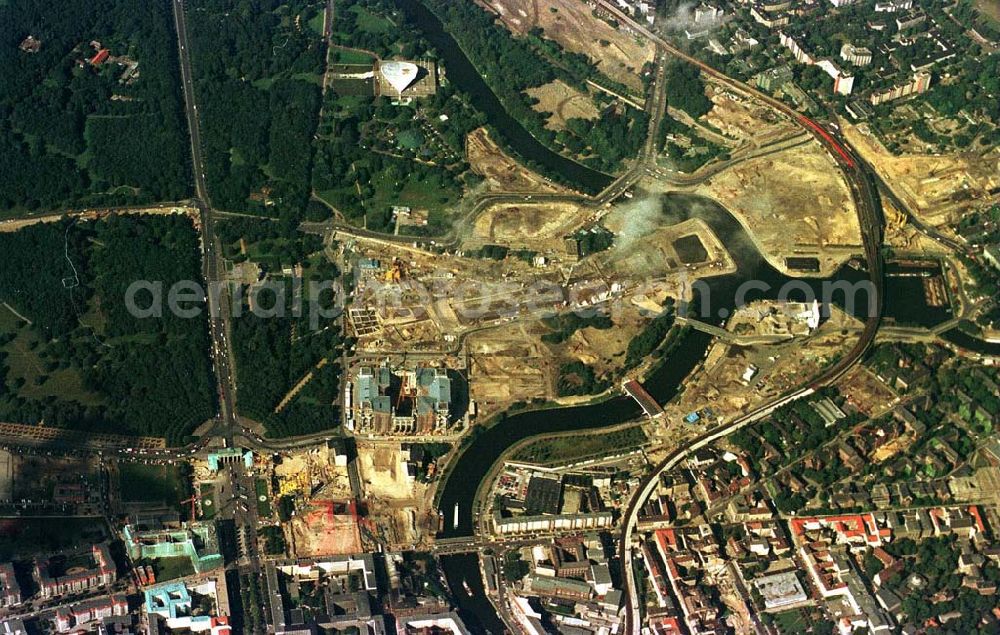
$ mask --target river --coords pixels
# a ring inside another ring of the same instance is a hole
[[[706,309],[691,317],[719,325],[738,303],[737,296],[742,294],[744,302],[767,298],[776,299],[784,291],[791,300],[803,300],[807,291],[822,298],[824,282],[837,281],[853,285],[867,280],[864,272],[844,266],[833,279],[794,279],[779,272],[762,257],[740,223],[725,209],[711,200],[690,195],[668,194],[661,197],[663,224],[678,223],[696,216],[706,222],[731,254],[737,267],[737,273],[706,279],[707,291],[701,294],[699,305]],[[446,522],[442,537],[471,535],[473,531],[471,501],[479,484],[505,449],[529,436],[574,430],[585,430],[615,425],[636,418],[641,414],[638,404],[629,397],[619,396],[597,404],[524,412],[508,416],[490,428],[480,431],[453,465],[441,494],[439,508]],[[710,344],[712,336],[693,330],[681,340],[668,359],[645,380],[644,387],[661,404],[675,397],[683,381],[702,359]],[[867,297],[863,292],[854,306],[854,314],[863,314],[867,306]],[[835,293],[831,295],[839,305],[845,305],[843,293]],[[459,510],[459,523],[452,523],[456,504]],[[757,282],[750,288],[742,284],[749,280]]]
[[[441,57],[446,73],[447,80],[455,85],[468,96],[474,108],[485,115],[494,131],[503,136],[503,141],[521,157],[544,168],[544,172],[558,174],[566,184],[580,191],[594,194],[611,185],[613,176],[592,169],[553,151],[533,137],[517,120],[510,116],[495,93],[490,88],[436,15],[419,0],[397,0],[397,4],[411,24],[421,31]]]
[[[738,273],[705,279],[706,287],[699,304],[707,310],[696,317],[706,322],[720,325],[738,304],[760,299],[804,300],[807,292],[821,299],[830,283],[852,286],[864,283],[867,279],[865,272],[845,265],[831,278],[792,278],[778,271],[764,259],[740,223],[723,207],[708,199],[691,195],[668,194],[662,196],[662,224],[674,224],[696,216],[707,223],[734,259]],[[474,530],[472,503],[477,489],[505,450],[518,442],[533,436],[573,430],[591,430],[619,424],[642,415],[638,404],[629,397],[617,396],[596,404],[518,413],[507,416],[488,429],[480,430],[451,467],[441,492],[439,506],[444,523],[441,538],[472,535]],[[644,381],[645,388],[660,403],[667,403],[677,394],[685,379],[702,360],[712,340],[711,336],[698,331],[690,331],[673,351],[669,358]],[[922,295],[891,289],[902,280],[909,285],[919,278],[888,276],[886,314],[906,319],[908,323],[933,324],[948,318],[947,314],[920,302]],[[478,560],[474,557],[449,556],[442,558],[442,565],[448,579],[467,580],[474,596],[481,597],[484,592],[476,570],[468,568]],[[864,291],[857,294],[853,303],[846,302],[846,292],[825,292],[841,308],[853,306],[852,313],[860,317],[868,310],[868,297]],[[459,596],[459,608],[472,619],[483,607]],[[480,624],[480,632],[495,630],[495,615]],[[458,524],[453,523],[456,506],[458,510]],[[755,281],[750,290],[746,281]]]
[[[942,339],[950,342],[960,347],[973,352],[988,356],[1000,356],[1000,342],[990,342],[966,332],[958,327],[956,327],[945,332],[941,335]]]
[[[618,396],[597,404],[557,409],[525,412],[507,416],[490,428],[479,431],[453,465],[442,490],[439,506],[445,524],[441,537],[472,535],[474,521],[471,504],[477,488],[506,449],[531,436],[574,430],[590,430],[615,425],[641,416],[640,408],[631,398]],[[418,0],[396,0],[408,20],[421,31],[442,57],[449,80],[470,97],[473,107],[485,114],[491,126],[518,155],[556,174],[581,191],[594,193],[610,185],[612,176],[590,169],[547,148],[511,117],[438,18]],[[664,223],[679,222],[696,215],[708,223],[736,261],[738,273],[709,279],[699,304],[712,312],[698,316],[704,321],[718,325],[733,310],[742,283],[752,279],[762,284],[744,294],[743,301],[779,297],[780,288],[793,280],[773,268],[762,256],[741,226],[724,208],[707,199],[678,195],[663,196]],[[458,604],[460,613],[472,632],[503,632],[503,626],[488,600],[481,580],[476,553],[441,557],[443,570]],[[667,360],[645,380],[645,388],[662,404],[675,397],[685,378],[697,367],[710,345],[712,337],[696,330],[684,337]],[[913,278],[897,286],[890,279],[886,309],[887,317],[923,325],[941,321],[942,316],[920,308],[919,295],[912,292]],[[823,279],[794,279],[801,288],[783,296],[787,299],[803,299],[808,291],[822,298]],[[854,285],[866,280],[865,272],[844,266],[832,280]],[[864,314],[868,299],[862,294],[852,313]],[[845,294],[833,294],[834,301],[843,306]],[[457,507],[458,524],[452,522]]]

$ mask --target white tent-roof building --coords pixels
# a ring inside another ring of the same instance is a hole
[[[383,78],[396,90],[399,95],[417,79],[419,71],[419,67],[415,64],[411,62],[389,60],[389,61],[380,62],[379,71]]]

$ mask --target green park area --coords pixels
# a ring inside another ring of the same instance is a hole
[[[285,551],[285,541],[283,532],[281,526],[272,525],[260,529],[258,535],[263,541],[265,553],[268,555],[283,555]]]
[[[255,491],[258,516],[262,519],[267,519],[271,517],[272,513],[268,484],[265,479],[259,478],[255,480]]]
[[[552,465],[565,463],[600,456],[606,456],[638,449],[649,440],[640,424],[609,432],[596,434],[557,436],[536,440],[516,451],[512,458],[516,461]]]
[[[0,71],[0,175],[0,217],[45,209],[130,204],[182,200],[191,192],[186,125],[183,118],[176,44],[170,3],[153,2],[127,5],[111,0],[12,0],[0,3],[0,23],[11,37],[6,45],[11,55]],[[21,40],[31,33],[36,40]]]
[[[59,362],[41,357],[45,350],[43,337],[9,307],[0,305],[0,356],[6,364],[8,381],[13,385],[20,386],[19,393],[26,400],[44,400],[58,398],[93,406],[101,404],[101,396],[85,388],[81,371],[72,367],[60,367]]]
[[[298,0],[261,6],[245,4],[230,5],[201,0],[186,3],[192,67],[200,111],[206,177],[214,205],[226,210],[299,218],[309,211],[312,142],[320,106],[325,47],[315,31],[322,28],[323,1]]]
[[[201,280],[199,238],[191,219],[183,215],[115,216],[99,221],[34,224],[15,232],[0,234],[0,251],[5,257],[0,273],[0,401],[1,420],[69,428],[76,430],[165,437],[172,443],[183,443],[192,430],[214,414],[215,395],[209,357],[207,320],[198,317],[184,318],[165,310],[156,320],[129,309],[127,291],[134,281],[156,281],[166,293],[178,280]],[[152,306],[153,292],[135,295],[135,306]]]
[[[199,492],[201,515],[201,520],[213,520],[216,514],[218,502],[215,496],[215,487],[209,483],[202,483],[199,488]]]
[[[192,575],[196,572],[190,559],[183,556],[150,559],[139,562],[142,565],[148,565],[152,566],[156,579],[157,583],[159,583]]]
[[[318,308],[332,309],[333,296],[329,293],[321,293],[317,304],[302,298],[302,312],[295,314],[296,290],[308,289],[311,283],[321,284],[338,279],[341,271],[326,257],[320,237],[299,233],[295,224],[283,219],[250,218],[227,220],[219,225],[219,234],[226,256],[236,262],[250,262],[267,274],[272,285],[284,286],[287,309],[282,317],[260,317],[250,310],[248,294],[244,294],[243,312],[233,320],[232,346],[240,379],[237,389],[237,400],[241,414],[263,423],[270,437],[290,436],[318,432],[339,426],[339,413],[333,404],[337,399],[340,373],[339,352],[344,342],[337,318],[322,317]],[[301,267],[303,282],[302,287],[296,287],[291,277],[282,272],[296,265]]]
[[[811,615],[811,610],[802,608],[804,609],[795,609],[774,614],[767,614],[766,623],[771,624],[781,635],[801,633],[810,631],[810,626],[823,627],[823,619],[822,615]],[[828,632],[832,632],[831,628]]]

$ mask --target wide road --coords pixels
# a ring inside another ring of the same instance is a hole
[[[190,46],[186,25],[186,18],[182,0],[173,0],[173,7],[178,43],[182,85],[190,140],[195,189],[195,201],[200,213],[202,224],[203,273],[209,288],[207,296],[212,353],[217,382],[221,418],[219,422],[203,437],[203,441],[221,436],[228,447],[232,447],[236,435],[240,428],[235,406],[235,385],[234,368],[229,340],[231,312],[227,286],[224,282],[224,268],[222,254],[214,232],[214,216],[207,188],[197,107],[190,60]],[[244,539],[241,543],[245,548],[240,563],[240,573],[260,581],[262,575],[257,539],[257,519],[254,483],[253,478],[241,465],[232,466],[233,471],[230,495],[236,505],[234,520]]]
[[[235,407],[235,384],[234,367],[228,335],[230,331],[230,300],[224,283],[224,269],[221,251],[214,232],[214,217],[206,184],[205,172],[190,57],[190,47],[186,24],[186,18],[182,0],[172,2],[177,36],[182,88],[190,141],[195,191],[194,202],[199,211],[202,226],[203,274],[208,285],[207,302],[210,316],[209,323],[213,363],[218,386],[217,388],[221,417],[220,425],[205,436],[223,436],[230,445],[238,423]]]
[[[621,556],[621,573],[626,600],[625,634],[637,635],[641,632],[641,610],[632,567],[632,537],[640,507],[655,488],[661,473],[676,466],[692,452],[750,423],[766,416],[781,405],[812,393],[815,388],[835,382],[857,363],[873,343],[881,321],[884,278],[882,255],[883,219],[875,178],[853,149],[834,132],[805,118],[786,104],[760,92],[737,80],[727,76],[701,61],[684,53],[633,19],[608,0],[598,0],[599,4],[636,32],[653,42],[659,49],[696,66],[714,80],[734,90],[764,102],[784,114],[818,140],[830,153],[849,184],[859,218],[867,267],[876,299],[856,344],[848,354],[808,384],[696,439],[691,443],[672,452],[643,481],[624,514],[619,549]]]

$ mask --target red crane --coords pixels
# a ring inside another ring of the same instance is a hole
[[[197,519],[196,514],[196,506],[197,496],[193,495],[188,499],[180,501],[181,506],[190,502],[190,514],[189,521],[194,521]]]

